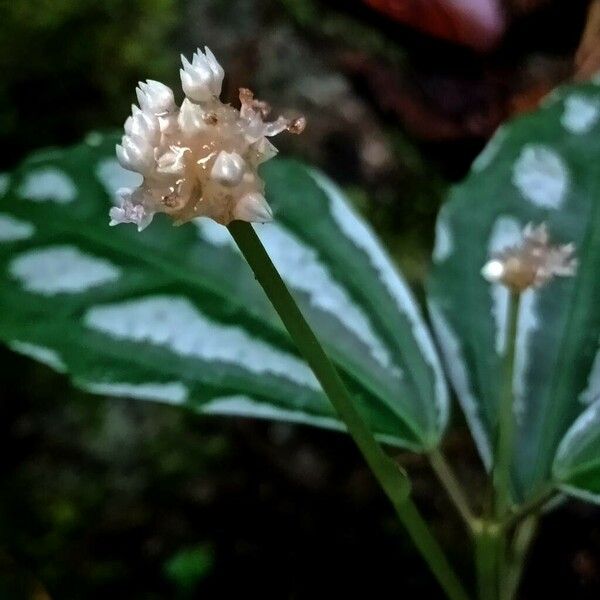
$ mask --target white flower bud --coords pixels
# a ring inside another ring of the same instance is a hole
[[[140,107],[143,111],[157,115],[167,113],[175,110],[175,104],[173,92],[169,87],[155,80],[148,80],[145,82],[139,82],[136,93]]]
[[[127,135],[122,138],[121,145],[116,145],[116,154],[119,162],[123,168],[143,174],[146,174],[154,168],[154,147],[141,137],[136,135]]]
[[[124,127],[126,134],[138,136],[143,138],[153,145],[157,144],[160,138],[160,128],[158,120],[153,114],[145,113],[136,106],[132,104],[132,116],[128,117]]]
[[[169,114],[171,115],[159,116],[158,118],[159,128],[161,133],[167,136],[171,136],[175,135],[178,131],[178,120],[176,114]]]
[[[234,219],[250,222],[268,222],[272,220],[273,214],[271,209],[263,195],[257,192],[246,194],[240,198],[235,207],[233,213]]]
[[[224,74],[223,70],[210,50],[205,46],[205,55],[199,48],[193,56],[191,64],[182,54],[181,59],[183,67],[180,71],[182,87],[187,97],[196,102],[205,102],[220,95]]]
[[[236,152],[229,153],[225,151],[220,151],[214,163],[210,173],[211,179],[224,186],[233,187],[237,185],[241,182],[246,166],[244,159]]]
[[[178,117],[178,124],[183,133],[187,135],[193,135],[210,127],[203,117],[204,113],[203,109],[186,98],[183,100]]]
[[[215,92],[216,97],[220,95],[222,83],[224,78],[224,70],[220,64],[211,50],[206,46],[204,48],[204,53],[205,59],[209,65],[214,75],[214,80],[216,85],[218,85],[218,91]],[[196,54],[193,58],[193,60],[197,58],[199,61],[202,54],[198,48]]]
[[[494,259],[487,262],[484,266],[481,271],[482,276],[490,283],[497,283],[501,281],[504,275],[505,269],[501,260]]]

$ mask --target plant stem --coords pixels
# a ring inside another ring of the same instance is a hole
[[[556,491],[551,487],[546,489],[530,501],[518,507],[518,510],[509,515],[506,520],[502,522],[502,527],[507,529],[516,525],[521,521],[528,517],[533,512],[537,513],[542,510],[552,499],[556,497]]]
[[[511,292],[508,299],[507,314],[506,347],[504,357],[504,363],[502,385],[499,408],[496,452],[493,473],[493,482],[495,494],[494,513],[497,522],[502,522],[510,510],[511,502],[511,480],[510,476],[515,425],[514,408],[514,373],[516,342],[520,301],[520,293]],[[496,569],[500,590],[506,575],[507,540],[508,534],[507,529],[502,529],[496,539],[497,547],[496,555],[497,565]]]
[[[514,416],[514,371],[516,340],[520,297],[518,293],[510,293],[507,311],[507,324],[506,347],[504,358],[503,378],[499,409],[496,459],[493,474],[494,487],[496,492],[495,513],[497,519],[503,519],[510,505],[510,472],[515,421]]]
[[[523,521],[516,530],[512,547],[505,580],[501,591],[500,600],[513,600],[516,595],[525,565],[525,561],[530,547],[536,532],[539,518],[537,515],[532,515],[523,520]]]
[[[479,526],[475,536],[475,559],[477,572],[478,594],[479,600],[498,600],[498,537],[500,533],[495,523],[487,521],[482,521]]]
[[[448,495],[452,501],[470,533],[474,535],[477,520],[472,511],[461,486],[452,468],[442,453],[436,449],[429,453],[429,459],[432,467],[438,478],[444,487]]]
[[[358,410],[357,404],[347,390],[339,374],[320,344],[284,283],[251,225],[245,222],[235,221],[229,225],[229,230],[290,335],[315,374],[321,385],[364,457],[371,470],[394,507],[397,514],[415,544],[448,597],[454,600],[467,600],[467,595],[440,547],[410,498],[410,482],[407,476],[400,468],[381,448]]]

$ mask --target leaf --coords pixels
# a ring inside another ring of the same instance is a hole
[[[430,35],[475,48],[479,50],[488,50],[494,47],[503,34],[506,24],[499,0],[471,0],[467,3],[454,0],[399,0],[395,2],[388,0],[364,0],[366,4],[400,22]]]
[[[136,176],[121,169],[113,157],[115,137],[94,133],[83,144],[67,150],[43,152],[26,161],[12,177],[0,211],[0,337],[13,348],[70,375],[76,384],[91,392],[185,405],[201,412],[281,419],[336,429],[343,428],[307,365],[299,358],[282,325],[225,228],[205,219],[177,228],[160,218],[141,234],[127,226],[108,228],[107,210],[116,188],[137,183]],[[268,197],[276,214],[275,222],[256,229],[313,327],[340,368],[374,430],[384,441],[416,449],[430,448],[437,444],[448,420],[447,394],[441,369],[428,332],[412,296],[368,226],[353,211],[339,189],[319,173],[293,161],[275,160],[264,166]]]
[[[506,344],[506,311],[508,292],[499,285],[489,285],[479,274],[490,253],[518,241],[524,224],[546,222],[554,243],[575,243],[580,264],[576,278],[558,279],[538,291],[527,291],[522,298],[517,341],[515,385],[515,417],[518,429],[514,447],[512,471],[516,498],[523,501],[551,481],[551,467],[559,442],[586,405],[599,391],[584,390],[598,347],[600,332],[600,180],[597,164],[600,157],[600,90],[593,84],[566,88],[556,92],[537,112],[503,125],[476,161],[467,179],[453,189],[438,219],[434,256],[435,267],[429,286],[429,303],[436,332],[447,363],[448,371],[485,464],[489,468],[492,462],[501,380],[501,356]]]
[[[600,504],[600,401],[596,401],[583,412],[566,434],[559,446],[553,467],[553,475],[559,486],[563,491],[580,498]]]

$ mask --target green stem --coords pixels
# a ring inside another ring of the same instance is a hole
[[[516,341],[520,296],[516,293],[510,293],[507,311],[507,322],[506,349],[504,357],[504,368],[499,410],[496,460],[494,467],[493,478],[496,495],[495,512],[497,519],[503,519],[510,506],[510,471],[515,424],[514,413],[514,369]]]
[[[513,600],[516,596],[519,586],[524,568],[527,555],[536,532],[539,518],[537,515],[532,515],[523,520],[516,530],[507,569],[506,575],[501,592],[500,600]]]
[[[553,488],[549,487],[542,492],[530,501],[518,507],[518,510],[509,515],[506,520],[502,522],[502,527],[508,529],[518,524],[532,513],[537,513],[542,510],[552,499],[556,497],[556,492]]]
[[[340,416],[376,478],[394,507],[398,516],[441,586],[451,600],[467,600],[467,595],[440,547],[410,498],[410,482],[407,476],[393,460],[385,454],[362,417],[354,400],[347,390],[339,374],[309,326],[273,264],[251,225],[245,222],[235,221],[229,225],[229,230],[290,335],[315,374],[327,396]]]
[[[510,511],[511,505],[511,479],[510,475],[515,428],[514,407],[514,374],[516,342],[520,301],[520,294],[511,291],[508,302],[507,313],[506,349],[504,356],[504,363],[502,385],[499,408],[497,437],[496,458],[493,471],[493,484],[495,493],[494,514],[497,522],[502,522]],[[500,589],[506,576],[507,530],[502,529],[496,539],[497,546],[496,555],[497,563],[496,570]]]
[[[477,572],[478,594],[479,600],[498,600],[498,537],[500,534],[496,524],[488,521],[483,521],[480,524],[475,536],[475,559]]]
[[[472,511],[462,488],[452,468],[442,453],[438,450],[433,450],[429,455],[430,464],[449,496],[470,533],[474,536],[477,520]]]

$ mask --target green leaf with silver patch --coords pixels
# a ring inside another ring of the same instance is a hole
[[[205,219],[176,228],[162,216],[140,235],[133,226],[108,227],[107,212],[117,187],[136,185],[138,176],[120,169],[114,157],[115,136],[91,134],[84,143],[66,150],[50,150],[33,156],[14,172],[0,209],[0,338],[13,348],[69,374],[77,385],[92,392],[188,406],[197,412],[279,419],[336,429],[344,428],[290,339],[225,228]],[[265,164],[262,171],[276,221],[255,227],[293,294],[359,401],[364,415],[381,440],[419,451],[437,446],[448,420],[448,399],[441,368],[429,334],[415,301],[373,232],[352,209],[340,189],[320,173],[294,161],[277,159]]]
[[[569,481],[567,465],[573,468],[580,444],[563,444],[553,472],[552,466],[562,438],[598,392],[598,377],[588,380],[600,338],[600,151],[600,89],[594,84],[559,89],[535,112],[509,122],[500,129],[477,160],[465,181],[454,187],[438,218],[433,272],[428,291],[432,320],[447,363],[447,368],[486,467],[493,463],[502,372],[502,356],[506,343],[507,290],[496,284],[488,284],[479,273],[490,254],[519,241],[522,228],[529,222],[547,224],[553,243],[575,243],[580,264],[576,278],[555,279],[542,289],[527,291],[522,297],[517,338],[514,411],[517,428],[512,461],[512,482],[516,501],[523,501],[562,481]],[[595,445],[596,458],[600,458],[600,446]],[[581,477],[576,485],[585,489]]]

